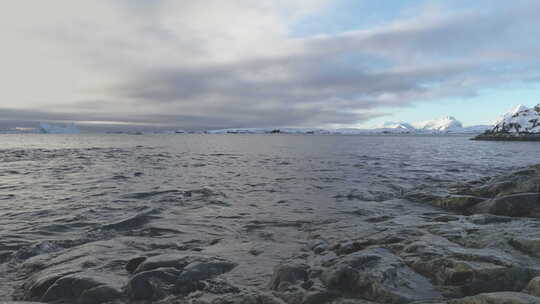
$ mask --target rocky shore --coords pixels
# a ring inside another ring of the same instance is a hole
[[[471,140],[481,140],[502,141],[540,141],[540,134],[515,134],[497,133],[493,133],[487,132],[476,136]]]
[[[17,279],[22,282],[13,297],[23,302],[4,302],[0,303],[75,303],[86,304],[115,303],[192,303],[299,304],[303,303],[366,304],[382,303],[447,304],[540,304],[540,164],[510,174],[457,184],[449,189],[414,189],[405,193],[401,197],[383,201],[365,202],[343,212],[348,214],[339,221],[321,219],[318,225],[298,226],[307,236],[302,250],[275,266],[272,277],[265,287],[234,284],[228,275],[243,263],[205,252],[200,248],[213,244],[187,244],[175,253],[159,254],[157,250],[142,256],[139,249],[149,244],[135,243],[129,236],[81,244],[54,244],[68,249],[29,257],[19,266]],[[152,217],[150,213],[103,227],[102,231],[127,229]],[[131,255],[130,259],[116,258]],[[253,250],[252,256],[260,253]]]

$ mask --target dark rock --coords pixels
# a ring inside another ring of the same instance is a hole
[[[523,293],[513,292],[496,292],[494,293],[486,293],[464,298],[462,299],[452,300],[447,303],[451,304],[540,304],[540,298]]]
[[[112,301],[120,298],[124,295],[118,290],[105,285],[102,285],[86,290],[82,292],[79,298],[79,304],[93,304],[104,303]]]
[[[125,268],[129,273],[133,273],[139,266],[139,265],[147,259],[146,257],[135,257],[137,258],[130,259],[126,265]]]
[[[512,217],[503,216],[499,216],[488,214],[477,214],[469,216],[466,219],[470,222],[479,225],[484,225],[501,223],[505,223],[510,222],[514,220]]]
[[[209,279],[221,274],[228,272],[237,266],[237,264],[228,261],[222,260],[213,260],[215,261],[198,262],[194,262],[185,267],[182,273],[178,277],[176,283],[178,290],[182,293],[188,293],[195,290],[200,289],[200,281]]]
[[[0,301],[0,304],[46,304],[42,302],[35,302],[19,301]]]
[[[250,292],[243,293],[218,297],[211,302],[213,304],[285,304],[281,299],[277,298],[272,295],[264,293]]]
[[[338,292],[324,289],[320,289],[318,290],[311,290],[305,293],[304,297],[302,301],[302,304],[323,304],[328,303],[335,299],[340,297],[340,294]]]
[[[129,280],[126,290],[129,297],[135,300],[145,300],[160,299],[171,294],[186,294],[196,290],[204,289],[206,285],[202,281],[207,280],[231,270],[236,267],[235,263],[215,257],[192,255],[162,255],[152,257],[147,259],[137,268],[135,276]]]
[[[452,210],[463,211],[485,200],[484,198],[474,196],[466,195],[451,195],[446,197],[435,200],[431,202],[432,205],[438,207],[445,209]]]
[[[78,273],[61,277],[52,284],[40,299],[45,302],[49,302],[70,299],[80,303],[89,304],[95,304],[104,303],[121,297],[121,292],[119,288],[115,288],[112,284],[107,284],[110,280],[110,279],[96,275],[92,276],[85,274]]]
[[[522,267],[511,267],[500,265],[506,263],[502,258],[495,255],[483,254],[475,253],[445,252],[444,256],[434,258],[427,255],[411,263],[411,267],[420,273],[429,277],[436,283],[440,285],[454,287],[454,291],[455,295],[460,296],[472,295],[482,293],[500,291],[521,291],[536,273],[535,271]]]
[[[528,294],[535,296],[540,297],[540,277],[536,277],[532,279],[527,286],[526,290]]]
[[[329,303],[334,304],[377,304],[377,303],[362,299],[353,299],[343,298],[339,298]]]
[[[347,256],[340,260],[332,267],[325,270],[321,278],[323,282],[328,288],[356,295],[369,300],[387,303],[407,303],[415,300],[436,299],[442,298],[441,294],[437,292],[429,280],[412,271],[401,259],[385,249],[379,248],[374,248],[357,252]]]
[[[161,255],[150,257],[140,264],[134,272],[137,273],[154,269],[161,268],[171,268],[182,269],[190,263],[199,259],[203,259],[199,256],[195,256],[184,254],[164,254],[166,255]]]
[[[510,240],[509,241],[510,245],[519,250],[533,256],[540,257],[540,238],[514,238]]]
[[[526,268],[514,267],[495,267],[491,268],[486,268],[475,270],[473,279],[468,283],[464,285],[461,289],[464,295],[474,295],[480,293],[503,291],[520,291],[527,286],[528,283],[535,274],[536,273]]]
[[[475,206],[470,209],[470,213],[488,213],[501,216],[520,217],[527,217],[540,218],[540,193],[520,193],[496,198],[486,201]]]
[[[285,264],[279,265],[275,267],[273,275],[269,284],[269,288],[273,290],[282,290],[285,285],[291,284],[302,283],[308,280],[308,273],[309,267],[304,264],[295,263],[291,264]]]
[[[147,300],[158,299],[170,294],[174,293],[176,281],[181,272],[181,271],[175,268],[169,268],[158,268],[153,270],[145,271],[137,273],[134,277],[129,280],[126,290],[127,294],[131,299],[138,300]]]
[[[102,269],[107,262],[115,259],[116,255],[127,248],[120,242],[114,241],[101,241],[86,244],[66,250],[34,257],[26,261],[21,268],[22,275],[26,274],[26,278],[23,284],[20,297],[26,300],[43,301],[65,301],[69,302],[86,301],[85,303],[102,303],[120,297],[120,291],[124,283],[124,278],[112,272]],[[90,301],[84,294],[97,296]]]

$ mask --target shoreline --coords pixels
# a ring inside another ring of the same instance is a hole
[[[495,141],[540,141],[540,134],[528,135],[520,135],[500,134],[480,134],[470,139],[473,140]]]

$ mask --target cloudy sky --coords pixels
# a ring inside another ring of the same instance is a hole
[[[450,1],[292,0],[97,0],[89,1],[58,0],[50,1],[18,0],[0,2],[0,119],[5,122],[30,121],[71,121],[173,126],[190,129],[261,126],[371,127],[388,120],[418,121],[452,114],[467,125],[489,123],[515,104],[533,105],[540,102],[540,17],[540,1],[482,1]]]

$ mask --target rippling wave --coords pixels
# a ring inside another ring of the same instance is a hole
[[[191,251],[218,254],[242,263],[230,275],[232,280],[257,287],[267,282],[274,264],[300,250],[305,241],[305,235],[328,223],[339,223],[343,218],[352,216],[349,209],[361,202],[379,202],[398,197],[406,190],[416,187],[446,187],[460,181],[496,174],[537,162],[538,145],[534,143],[473,142],[462,136],[327,136],[242,135],[112,136],[99,135],[61,136],[31,135],[26,136],[2,135],[0,139],[0,281],[0,298],[9,298],[16,294],[22,278],[36,259],[45,256],[50,259],[61,253],[85,254],[92,253],[95,259],[86,261],[88,268],[116,273],[122,272],[121,262],[140,254],[151,255]],[[340,233],[339,224],[332,224],[336,234]],[[370,219],[374,225],[383,219],[375,217]],[[74,267],[67,263],[64,270]]]

